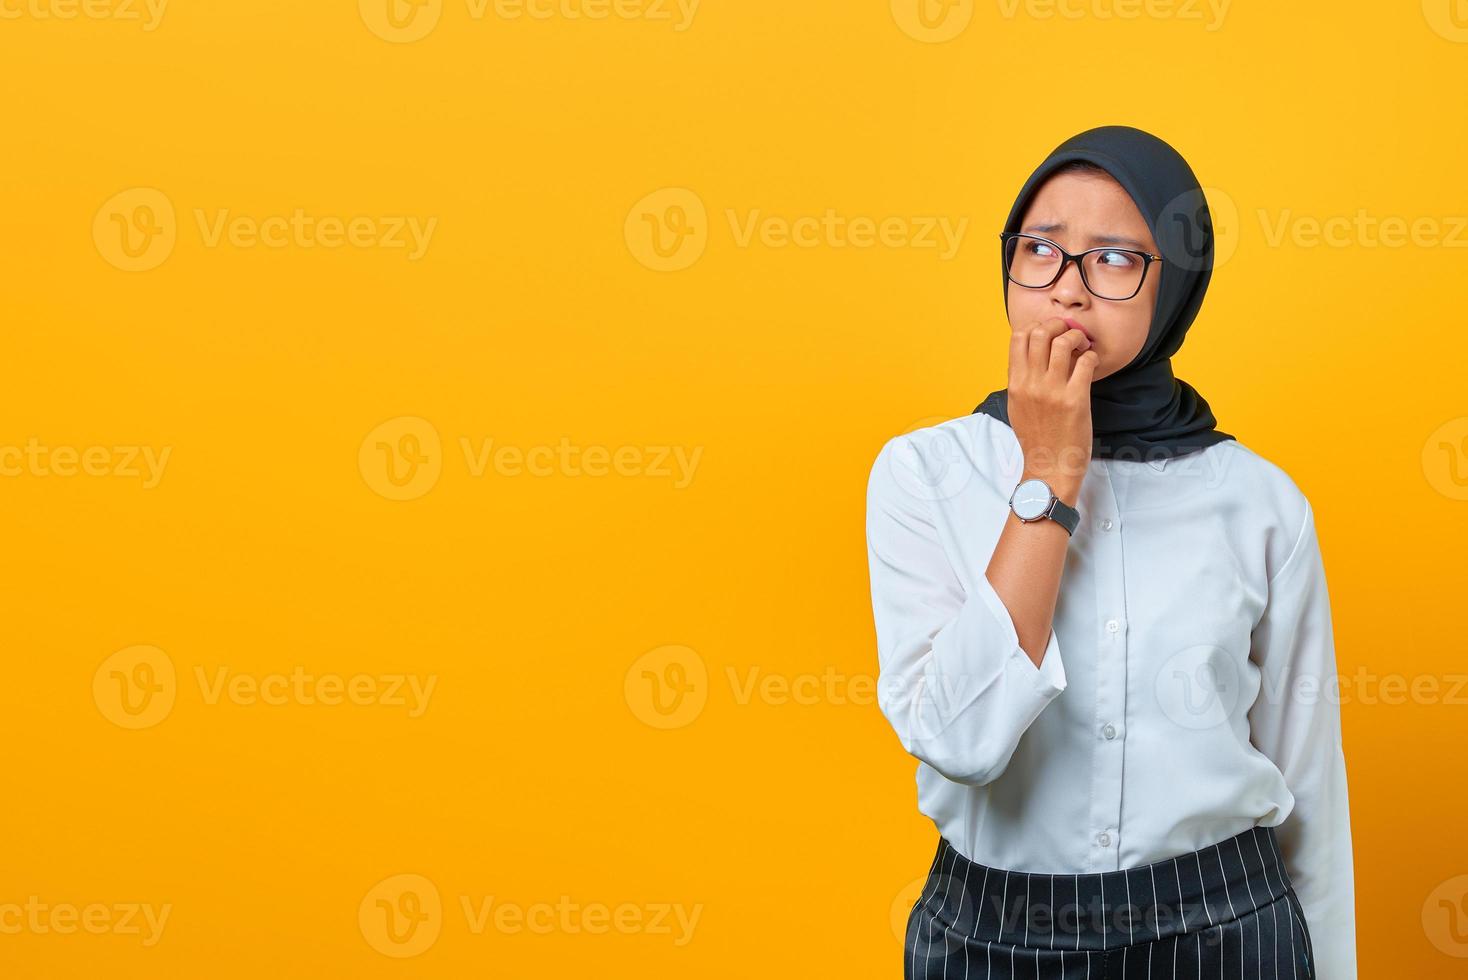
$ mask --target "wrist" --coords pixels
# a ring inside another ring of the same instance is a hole
[[[1083,478],[1040,468],[1033,468],[1026,466],[1020,477],[1021,482],[1027,479],[1041,479],[1051,488],[1051,492],[1062,502],[1072,507],[1076,506],[1078,500]]]
[[[1073,487],[1060,477],[1056,477],[1056,484],[1052,484],[1042,476],[1028,475],[1016,486],[1009,499],[1010,510],[1023,523],[1033,523],[1049,517],[1044,523],[1054,523],[1060,526],[1070,535],[1074,535],[1079,527],[1078,488]]]

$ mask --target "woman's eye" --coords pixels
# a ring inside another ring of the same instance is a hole
[[[1041,242],[1031,242],[1026,245],[1028,253],[1036,257],[1049,258],[1054,256],[1054,250],[1049,246]]]
[[[1114,268],[1127,268],[1135,264],[1137,260],[1135,256],[1130,253],[1121,251],[1098,252],[1098,263]]]

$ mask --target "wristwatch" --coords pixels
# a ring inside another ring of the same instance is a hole
[[[1021,521],[1027,523],[1050,517],[1064,528],[1072,537],[1079,525],[1079,511],[1059,500],[1045,481],[1035,477],[1019,482],[1009,500],[1009,507]]]

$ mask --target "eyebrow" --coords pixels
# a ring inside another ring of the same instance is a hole
[[[1088,241],[1093,245],[1119,245],[1128,246],[1144,252],[1151,251],[1145,244],[1130,238],[1108,235],[1092,235]],[[1064,222],[1054,224],[1030,225],[1021,230],[1026,233],[1050,234],[1056,232],[1064,232],[1068,228]]]

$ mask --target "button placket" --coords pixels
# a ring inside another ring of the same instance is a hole
[[[1095,496],[1095,525],[1101,532],[1093,540],[1097,587],[1097,621],[1100,625],[1096,641],[1095,729],[1098,734],[1095,744],[1090,814],[1095,869],[1103,871],[1116,870],[1120,865],[1119,846],[1121,810],[1127,659],[1126,655],[1124,559],[1116,481],[1123,476],[1107,465]]]

